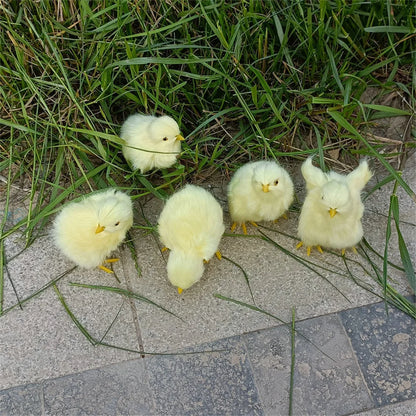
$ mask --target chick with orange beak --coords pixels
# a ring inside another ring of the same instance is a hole
[[[298,227],[298,234],[301,240],[297,247],[306,245],[308,257],[311,252],[311,248],[315,246],[322,254],[322,247],[333,249],[341,249],[343,254],[347,248],[355,249],[355,245],[360,241],[363,235],[363,230],[361,220],[364,210],[364,206],[361,200],[361,191],[372,176],[366,160],[362,160],[357,168],[347,175],[343,175],[333,171],[326,173],[312,164],[312,158],[308,158],[303,164],[301,170],[306,183],[307,193],[300,215]]]
[[[241,225],[244,234],[247,234],[246,221],[255,226],[257,221],[270,221],[275,220],[284,215],[289,208],[294,198],[294,190],[293,183],[287,171],[275,161],[258,161],[248,163],[239,168],[232,177],[228,187],[228,198],[230,214],[233,222],[231,229],[233,232],[237,225]]]
[[[122,148],[123,154],[126,160],[131,164],[134,169],[139,169],[142,174],[152,169],[161,169],[171,167],[177,160],[181,151],[181,143],[184,139],[180,132],[177,122],[169,116],[163,116],[159,117],[150,115],[135,114],[128,117],[123,124],[121,129],[120,136],[124,141]]]
[[[80,266],[87,269],[98,267],[107,272],[113,272],[108,268],[103,266],[103,262],[110,263],[119,259],[107,259],[110,253],[115,250],[124,239],[127,232],[133,223],[133,216],[132,203],[130,197],[124,193],[114,189],[110,189],[103,192],[94,193],[78,202],[72,202],[65,206],[55,220],[53,226],[52,233],[55,242],[58,247],[67,257]]]

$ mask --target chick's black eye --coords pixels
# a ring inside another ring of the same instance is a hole
[[[114,224],[116,226],[117,226],[121,223],[119,221]]]
[[[279,182],[279,180],[275,180],[274,183],[275,186],[277,186]]]
[[[161,140],[166,141],[168,140],[168,137],[165,137]]]

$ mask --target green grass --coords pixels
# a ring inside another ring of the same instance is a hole
[[[265,158],[283,158],[286,164],[317,152],[321,167],[347,168],[355,165],[360,157],[368,155],[376,166],[384,166],[386,180],[380,180],[380,188],[393,181],[395,186],[388,215],[400,232],[399,201],[396,191],[399,186],[416,202],[414,190],[402,179],[400,172],[407,153],[415,147],[415,130],[409,125],[398,145],[369,137],[367,133],[380,117],[415,116],[416,54],[415,5],[408,1],[279,1],[253,0],[226,2],[177,0],[157,2],[108,1],[94,2],[67,0],[43,2],[28,1],[4,3],[0,7],[0,173],[6,180],[5,190],[8,196],[13,185],[24,179],[31,190],[29,197],[30,213],[11,228],[6,228],[4,216],[0,226],[0,313],[2,312],[5,257],[3,247],[5,238],[16,232],[23,232],[28,246],[37,238],[65,201],[108,186],[118,186],[130,193],[135,200],[149,194],[164,198],[180,185],[197,177],[208,178],[216,172],[230,176],[243,162]],[[187,140],[179,164],[167,172],[144,176],[130,170],[121,153],[120,125],[127,116],[135,112],[168,114],[177,119]],[[395,94],[402,99],[403,108],[363,103],[362,94],[370,87],[378,88],[378,95]],[[406,274],[414,290],[414,272],[404,239],[399,237],[398,243]],[[386,297],[388,292],[388,249],[380,276]],[[386,247],[390,237],[386,229]]]

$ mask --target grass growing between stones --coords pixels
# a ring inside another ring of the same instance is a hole
[[[317,152],[320,167],[344,171],[355,165],[361,157],[368,156],[374,167],[386,172],[376,187],[391,193],[385,248],[382,269],[370,263],[369,272],[382,287],[384,297],[409,314],[409,304],[391,288],[388,274],[391,221],[397,234],[403,270],[414,292],[415,277],[406,242],[402,236],[397,189],[401,188],[416,203],[415,191],[400,175],[407,156],[415,144],[416,51],[415,6],[404,0],[391,2],[335,1],[314,2],[296,1],[191,2],[174,0],[155,4],[126,1],[93,3],[68,0],[41,2],[30,1],[2,3],[0,17],[0,138],[0,186],[4,212],[0,227],[0,315],[6,312],[3,306],[6,258],[3,244],[13,233],[22,233],[27,248],[40,236],[63,204],[92,191],[114,186],[126,191],[137,201],[150,195],[164,199],[183,183],[208,181],[218,173],[227,179],[242,164],[249,160],[277,158],[287,165]],[[135,111],[156,114],[168,114],[177,120],[186,139],[181,157],[176,166],[166,171],[142,175],[131,170],[121,155],[120,125],[127,116]],[[11,197],[15,193],[24,198],[27,215],[10,225],[7,221]],[[401,119],[393,136],[381,122],[387,119],[393,124]],[[364,252],[371,252],[371,248],[361,245]],[[370,100],[367,93],[374,92]]]

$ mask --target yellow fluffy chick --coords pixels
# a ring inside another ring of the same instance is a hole
[[[186,185],[183,189],[177,192],[170,197],[161,213],[158,223],[158,229],[161,242],[167,248],[171,250],[167,264],[168,280],[177,287],[180,294],[183,289],[187,289],[200,280],[204,270],[204,261],[210,260],[216,252],[218,258],[220,258],[218,246],[225,229],[223,222],[223,212],[221,206],[211,194],[203,188],[192,185]]]
[[[342,249],[344,254],[346,248],[353,248],[361,239],[363,235],[361,220],[364,208],[360,195],[361,191],[372,176],[366,160],[362,160],[358,167],[346,176],[332,171],[328,173],[323,172],[312,164],[312,156],[303,163],[301,170],[306,183],[307,193],[300,215],[298,227],[298,234],[301,241],[298,245],[298,248],[305,244],[309,256],[312,247],[316,245],[318,250],[322,252],[321,246],[333,249]]]
[[[117,190],[110,189],[103,192],[93,194],[78,202],[72,202],[63,208],[54,221],[53,234],[56,244],[67,257],[80,266],[89,269],[99,267],[108,272],[112,272],[101,264],[106,261],[110,263],[119,259],[105,259],[121,243],[133,222],[132,202],[129,196]]]
[[[228,189],[228,199],[231,218],[233,220],[232,231],[236,228],[237,223],[241,224],[244,234],[247,234],[245,222],[248,221],[255,225],[255,221],[265,221],[276,220],[286,212],[293,201],[294,195],[293,183],[287,171],[275,161],[258,161],[248,163],[244,165],[236,171],[229,184]]]
[[[173,165],[176,161],[181,149],[181,141],[185,139],[180,135],[179,127],[175,120],[168,116],[163,116],[159,117],[148,115],[135,114],[128,117],[122,126],[120,136],[124,140],[126,144],[122,146],[123,155],[128,162],[130,162],[134,169],[139,169],[143,173],[154,168],[167,168]]]

